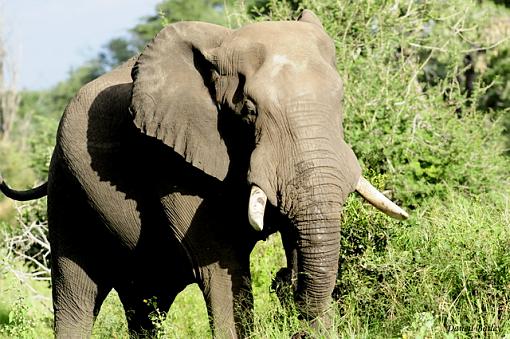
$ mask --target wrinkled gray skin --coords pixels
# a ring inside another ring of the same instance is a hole
[[[52,274],[56,333],[59,338],[89,336],[94,318],[109,290],[116,288],[126,311],[130,329],[134,335],[153,329],[147,315],[152,309],[143,301],[156,296],[160,310],[167,310],[177,294],[194,281],[202,288],[215,335],[219,337],[245,336],[250,326],[253,299],[250,284],[249,255],[256,242],[276,231],[282,232],[288,263],[284,281],[293,278],[295,298],[305,320],[325,320],[338,268],[341,206],[360,178],[360,169],[355,156],[343,139],[341,102],[342,82],[336,71],[334,45],[313,13],[305,11],[299,21],[255,23],[236,30],[199,22],[182,22],[166,27],[146,48],[140,56],[83,87],[66,109],[60,124],[48,182],[48,212],[53,259]],[[255,232],[246,220],[249,190],[253,184],[262,188],[268,197],[264,232]]]

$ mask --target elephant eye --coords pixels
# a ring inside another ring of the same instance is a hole
[[[245,107],[248,113],[249,114],[256,115],[256,107],[252,100],[248,99],[246,99],[245,103]]]
[[[257,116],[257,111],[256,106],[251,99],[246,99],[243,107],[241,113],[243,120],[247,122],[252,123],[254,122]]]

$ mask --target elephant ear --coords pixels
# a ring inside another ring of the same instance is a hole
[[[323,28],[322,24],[320,20],[311,10],[305,9],[300,15],[297,20],[299,21],[311,23]]]
[[[218,130],[218,111],[210,93],[209,84],[212,72],[212,66],[204,57],[208,50],[218,47],[230,30],[217,25],[197,22],[182,22],[168,26],[161,31],[140,55],[133,69],[132,76],[134,82],[130,110],[136,126],[144,133],[161,141],[183,157],[188,163],[223,181],[228,171],[229,159],[226,146]]]

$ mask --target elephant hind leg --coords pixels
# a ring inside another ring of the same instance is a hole
[[[52,253],[52,288],[54,312],[54,323],[56,338],[89,338],[94,321],[104,300],[113,286],[113,279],[118,271],[114,268],[118,267],[118,255],[115,255],[115,243],[100,219],[87,202],[86,198],[76,182],[60,167],[54,164],[56,156],[54,155],[48,189],[48,210],[49,236]]]
[[[60,257],[53,261],[52,271],[53,277],[53,297],[55,334],[56,338],[89,338],[91,334],[92,329],[95,318],[99,312],[102,303],[111,289],[109,286],[102,285],[92,279],[79,265],[69,258],[64,257]]]

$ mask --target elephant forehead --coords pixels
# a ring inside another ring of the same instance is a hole
[[[299,68],[299,64],[289,59],[289,57],[285,55],[281,54],[276,54],[271,57],[270,62],[271,77],[275,77],[279,74],[282,69],[286,67]]]
[[[277,75],[283,70],[287,69],[300,72],[309,64],[319,64],[323,62],[330,64],[334,64],[335,48],[334,43],[324,31],[323,29],[316,25],[304,22],[290,22],[264,22],[248,25],[241,28],[229,37],[224,46],[230,47],[231,50],[235,50],[242,54],[251,54],[254,46],[258,46],[262,60],[266,65],[270,65],[275,68],[271,73],[273,77]]]
[[[280,65],[291,64],[291,63],[287,56],[280,54],[273,55],[272,62],[276,65]]]
[[[240,46],[252,43],[259,43],[265,46],[268,51],[275,53],[280,50],[310,48],[310,43],[322,43],[329,40],[329,38],[324,31],[315,25],[307,23],[291,21],[286,21],[282,22],[261,22],[247,25],[240,28],[229,37],[229,42]]]
[[[297,86],[314,90],[315,89],[324,86],[336,86],[339,80],[339,76],[335,69],[321,58],[306,50],[294,53],[279,53],[273,54],[267,57],[263,65],[259,70],[257,79],[261,79],[267,84],[267,77],[272,80],[269,82],[277,86],[285,85],[289,89]]]

